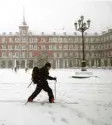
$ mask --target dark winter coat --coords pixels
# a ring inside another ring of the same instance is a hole
[[[50,76],[49,77],[49,72],[47,68],[46,67],[42,67],[40,70],[40,74],[39,72],[40,76],[40,83],[38,83],[42,85],[47,84],[47,79],[50,80],[54,80],[54,78]]]

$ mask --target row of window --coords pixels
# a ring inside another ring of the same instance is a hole
[[[54,52],[54,58],[63,57],[78,57],[82,58],[82,53],[80,52],[81,53],[77,52],[73,53],[74,52],[67,53],[69,52],[63,52],[65,53],[59,52]],[[103,53],[86,53],[85,57],[86,55],[86,58],[93,57],[99,57],[108,56],[112,56],[112,50],[111,52]]]
[[[70,57],[80,57],[81,58],[82,57],[82,53],[80,52],[81,53],[78,52],[74,52],[76,53],[72,52],[69,53],[67,52],[62,53],[64,52],[54,52],[53,55],[54,58]],[[2,52],[2,57],[8,57],[6,56],[14,58],[15,57],[24,57],[22,58],[27,57],[32,57],[32,52],[29,52],[28,54],[25,52],[20,52],[22,53],[16,52],[14,53],[10,52],[7,54],[6,52]],[[86,53],[86,58],[91,57],[97,57],[108,56],[112,56],[112,50],[111,52],[101,53]]]
[[[64,42],[62,41],[67,42],[71,42],[69,41],[74,42],[82,42],[82,38],[80,37],[68,37],[70,36],[65,37],[61,36],[63,37],[59,36],[60,37],[56,36],[58,37],[48,37],[50,36],[46,37],[40,37],[42,38],[36,37],[32,37],[26,36],[28,37],[22,36],[24,37],[14,37],[16,38],[12,37],[9,37],[8,40],[10,42],[14,42],[12,41],[18,42],[22,41],[25,42],[23,41],[36,42],[40,41],[43,42],[47,42],[45,41],[54,42]],[[90,42],[97,42],[102,41],[100,42],[112,40],[112,35],[108,35],[106,36],[102,36],[94,37],[96,36],[92,37],[85,37],[85,42],[89,43]],[[7,37],[2,37],[2,42],[6,42],[7,41]]]
[[[74,47],[71,43],[71,45],[58,45],[60,46],[54,45],[49,45],[49,50],[59,50],[57,49],[62,50],[60,49],[69,50],[73,50],[73,49],[77,50],[81,50],[82,48],[82,46],[80,45],[74,45]],[[6,46],[7,45],[2,45],[2,47],[1,45],[2,49],[7,49],[11,50],[15,49],[19,50],[17,49],[27,49],[31,50],[35,49],[35,50],[39,49],[39,46],[35,45],[31,45],[33,44],[29,45],[29,49],[27,46],[28,45],[23,45],[19,44],[21,45],[14,45],[16,46],[12,45],[8,45],[8,49]],[[112,48],[112,44],[107,44],[103,45],[86,45],[85,48],[87,50],[93,50],[96,49],[94,50],[105,49]],[[44,50],[47,49],[46,45],[40,45],[40,49]]]
[[[18,50],[19,49],[24,49],[22,50],[27,49],[27,45],[18,45],[12,46],[14,45],[8,45],[8,50],[13,50],[14,49]],[[37,48],[38,50],[37,45],[29,45],[29,49],[33,49],[37,50]],[[2,49],[7,49],[6,46],[7,45],[2,45],[2,47],[1,45]]]
[[[7,54],[6,52],[2,52],[2,57],[9,57],[13,58],[17,57],[15,58],[20,57],[24,58],[27,57],[32,57],[32,52],[30,52],[29,51],[28,56],[26,52],[22,52],[21,55],[19,52],[15,52],[15,53],[10,52]]]
[[[28,42],[26,41],[33,42],[38,42],[38,39],[36,38],[31,38],[23,37],[21,38],[18,37],[14,38],[9,38],[8,41],[11,42],[15,42],[13,41],[18,42]],[[6,42],[7,40],[8,39],[4,37],[1,39],[2,42]]]

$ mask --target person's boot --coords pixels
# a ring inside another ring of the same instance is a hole
[[[29,98],[28,97],[28,102],[33,102],[33,99]]]
[[[49,99],[49,103],[54,103],[54,98],[50,98],[52,99]]]

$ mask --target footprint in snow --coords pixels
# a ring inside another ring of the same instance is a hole
[[[67,124],[69,124],[68,120],[66,118],[62,117],[61,120],[63,122]]]
[[[51,117],[52,121],[55,122],[56,122],[56,121],[55,117]]]
[[[52,111],[48,111],[49,114],[53,115],[53,112]]]
[[[59,105],[63,108],[67,108],[67,106],[63,104],[61,104]]]

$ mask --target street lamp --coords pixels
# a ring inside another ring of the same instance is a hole
[[[84,40],[84,32],[88,29],[90,28],[90,22],[92,21],[88,20],[87,19],[87,23],[84,22],[84,16],[81,16],[79,20],[77,20],[79,21],[74,23],[75,27],[76,30],[82,33],[82,62],[81,63],[82,69],[80,70],[85,71],[86,71],[86,66],[85,53]]]

